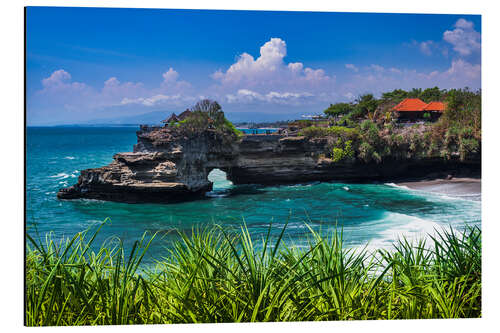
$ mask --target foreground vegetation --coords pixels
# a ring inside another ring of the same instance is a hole
[[[144,237],[135,243],[129,255],[125,255],[122,243],[112,248],[103,246],[96,253],[91,247],[97,233],[82,232],[63,242],[57,244],[49,237],[42,242],[28,237],[26,269],[26,324],[30,326],[51,325],[140,324],[169,323],[338,320],[481,317],[481,231],[477,228],[469,228],[463,234],[442,230],[428,242],[412,242],[402,239],[390,251],[380,250],[373,252],[349,249],[343,245],[341,232],[323,237],[311,230],[310,243],[303,249],[288,247],[282,240],[286,225],[282,230],[280,236],[272,241],[269,236],[272,226],[257,250],[245,226],[239,232],[229,234],[221,228],[194,231],[190,237],[182,233],[180,239],[153,268],[142,268],[141,263],[154,236]]]

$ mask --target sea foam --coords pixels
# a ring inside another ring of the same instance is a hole
[[[373,230],[374,236],[369,243],[369,248],[378,249],[382,248],[387,249],[391,249],[393,244],[404,237],[410,242],[423,239],[428,240],[437,232],[450,228],[434,221],[400,213],[390,212],[386,212],[381,220],[373,221],[373,227],[380,230]],[[428,246],[431,242],[427,242]]]
[[[48,177],[51,178],[65,179],[71,176],[66,173],[58,173],[58,174],[50,176]]]

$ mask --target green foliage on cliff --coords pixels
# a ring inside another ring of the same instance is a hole
[[[339,162],[349,158],[351,160],[354,156],[354,151],[352,145],[352,140],[349,140],[344,143],[342,143],[341,139],[338,139],[337,144],[336,146],[332,148],[332,160],[335,162]]]
[[[381,98],[377,99],[371,94],[361,95],[353,104],[341,103],[333,104],[324,111],[326,115],[334,118],[340,126],[320,127],[311,126],[302,129],[298,134],[311,138],[329,138],[335,143],[338,137],[345,137],[348,132],[355,155],[359,159],[366,162],[381,162],[385,158],[405,159],[410,158],[440,157],[444,159],[458,158],[462,161],[473,158],[477,159],[481,151],[481,91],[472,92],[468,88],[460,89],[443,90],[435,87],[427,89],[413,89],[409,91],[398,89],[382,94]],[[432,122],[432,116],[428,113],[423,114],[424,124],[417,124],[410,126],[399,124],[395,114],[389,110],[405,98],[420,98],[426,102],[435,101],[443,101],[447,107],[438,121]],[[341,156],[340,147],[336,147],[335,159]],[[343,138],[343,144],[347,138]]]
[[[255,239],[245,227],[230,234],[223,229],[194,230],[188,235],[181,233],[179,241],[159,258],[156,267],[140,266],[151,242],[160,239],[145,236],[135,243],[130,253],[126,255],[121,242],[109,243],[94,251],[95,234],[79,233],[72,238],[62,242],[55,242],[49,237],[43,242],[29,238],[26,256],[26,322],[27,326],[70,325],[113,325],[134,324],[290,321],[400,319],[443,318],[481,318],[481,229],[470,228],[461,233],[443,230],[428,241],[409,241],[403,238],[389,251],[381,249],[371,253],[366,250],[349,248],[344,245],[341,231],[323,237],[310,228],[311,239],[305,249],[287,245],[283,242],[286,224],[278,238]],[[258,243],[263,245],[259,250],[253,246]]]
[[[305,136],[309,138],[317,138],[331,136],[340,137],[344,139],[355,139],[359,135],[359,131],[354,128],[350,128],[339,126],[322,127],[314,126],[303,128],[303,129],[299,131],[299,136]]]
[[[226,119],[221,107],[216,101],[206,99],[200,101],[192,107],[190,115],[183,120],[175,124],[171,127],[186,135],[195,135],[208,130],[212,131],[228,139],[235,140],[241,137],[243,133],[237,129],[230,121]]]

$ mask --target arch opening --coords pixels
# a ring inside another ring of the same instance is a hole
[[[225,191],[229,189],[233,186],[233,184],[227,177],[227,173],[221,169],[215,168],[209,172],[208,177],[207,177],[209,181],[213,183],[213,187],[212,192]]]

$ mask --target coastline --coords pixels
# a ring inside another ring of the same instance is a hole
[[[401,182],[396,183],[396,185],[406,187],[410,189],[442,194],[455,197],[469,198],[472,200],[481,200],[481,178],[461,177],[456,178],[413,181]]]

